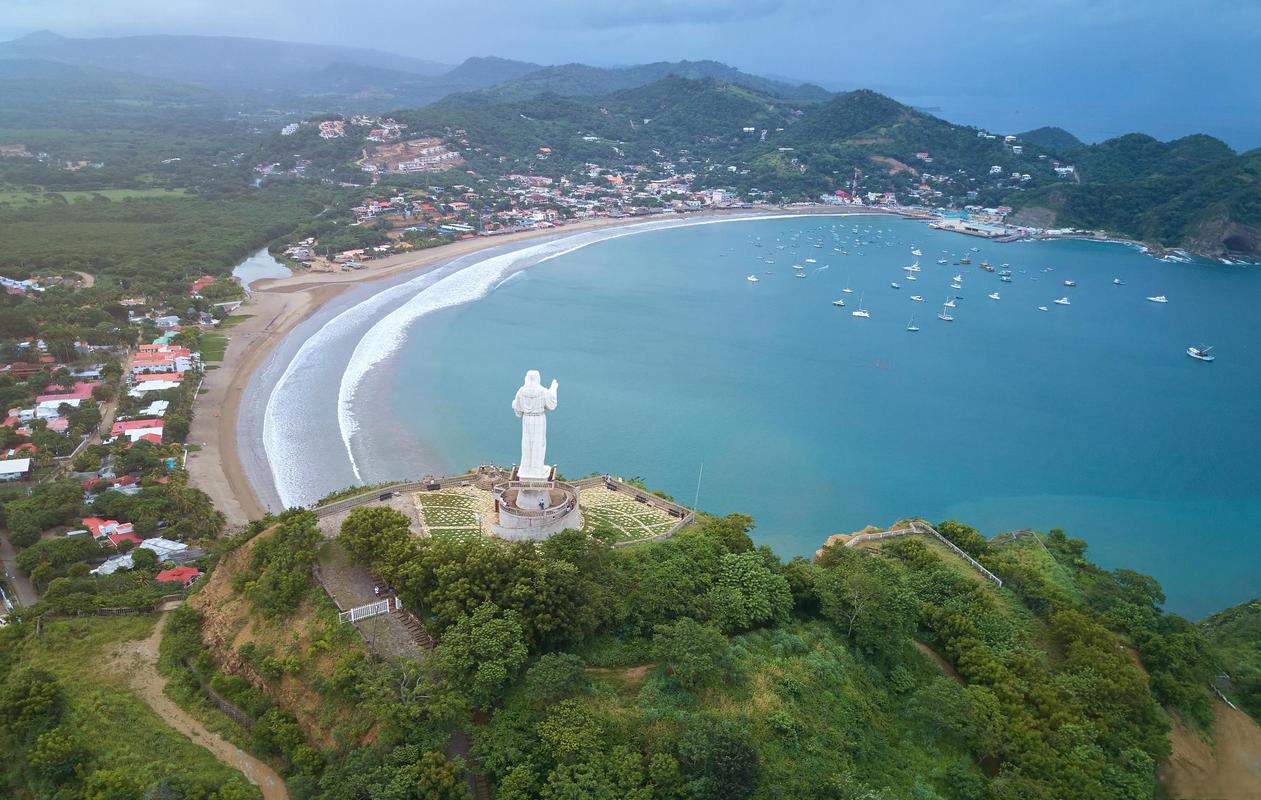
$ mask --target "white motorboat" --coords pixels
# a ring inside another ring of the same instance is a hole
[[[799,264],[793,264],[791,269],[798,270],[803,270],[805,269],[803,265]]]
[[[943,265],[947,264],[949,263],[947,259],[938,259],[936,264]]]
[[[842,292],[848,294],[852,294],[853,290],[852,289],[847,287],[842,289]]]
[[[845,303],[844,299],[838,299],[833,301],[832,300],[832,304],[837,307],[845,307]]]
[[[893,289],[899,289],[901,288],[899,284],[895,282],[891,282],[890,287]]]
[[[916,281],[919,279],[914,274],[908,273],[906,277],[907,281]]]
[[[1046,306],[1039,306],[1036,308],[1040,311],[1046,312],[1050,309]]]
[[[925,302],[924,297],[919,295],[913,295],[909,298],[913,301],[918,302]]]
[[[1124,285],[1124,282],[1118,277],[1117,277],[1113,279],[1112,283],[1115,285],[1120,286]]]
[[[962,287],[960,283],[950,283],[950,288],[957,290],[961,290]]]
[[[1070,288],[1075,288],[1077,285],[1075,281],[1071,280],[1064,280],[1063,285]]]
[[[807,277],[806,273],[802,272],[798,272],[796,273],[795,273],[794,277],[803,279]]]
[[[1058,305],[1062,305],[1066,306],[1071,304],[1067,297],[1061,297],[1053,302]]]
[[[811,258],[807,258],[806,260],[805,258],[805,263],[807,263],[812,264],[817,263],[816,259]]]
[[[993,292],[988,295],[989,299],[994,300],[1000,300],[1001,298],[998,292]]]
[[[748,275],[746,280],[753,283],[759,282],[760,279],[755,275]]]
[[[962,281],[963,279],[962,273],[959,273],[952,277],[952,280],[957,283]]]
[[[1210,354],[1212,347],[1196,347],[1192,346],[1187,348],[1187,355],[1197,360],[1210,363],[1214,361],[1215,357]]]
[[[1004,275],[999,277],[1000,282],[1006,282],[1010,283],[1014,279],[1009,275]]]
[[[918,248],[914,248],[911,252],[913,256],[919,257],[923,255],[922,251]]]
[[[1167,303],[1167,297],[1163,295],[1156,296],[1152,296],[1145,298],[1149,301],[1157,303]]]

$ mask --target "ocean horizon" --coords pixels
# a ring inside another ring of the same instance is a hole
[[[257,377],[253,420],[262,419],[265,464],[283,504],[305,504],[346,485],[461,471],[482,462],[513,463],[519,434],[507,404],[527,367],[560,380],[560,405],[550,425],[549,458],[570,476],[606,471],[638,478],[688,504],[713,513],[747,512],[759,523],[753,537],[785,557],[812,554],[829,535],[911,516],[960,519],[991,535],[1017,528],[1060,529],[1087,540],[1094,560],[1154,574],[1166,588],[1170,609],[1195,617],[1260,594],[1261,560],[1246,533],[1261,526],[1261,419],[1254,402],[1261,358],[1250,340],[1246,299],[1261,279],[1256,270],[1201,261],[1167,264],[1119,243],[1052,241],[997,245],[888,216],[795,216],[651,229],[651,236],[605,231],[472,255],[435,271],[349,292],[288,337]],[[1199,364],[1182,352],[1191,344],[1217,345],[1218,363]],[[984,259],[1012,265],[1010,284],[976,267]],[[943,300],[956,295],[953,323],[936,319]],[[913,245],[921,247],[920,273],[906,273]],[[872,318],[851,317],[861,297]],[[1144,300],[1155,293],[1170,296],[1165,306]],[[947,288],[954,274],[963,274],[961,291]],[[913,313],[919,332],[905,330]],[[1069,307],[1050,302],[1069,294]]]

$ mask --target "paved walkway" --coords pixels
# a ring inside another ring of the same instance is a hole
[[[113,657],[122,674],[126,675],[132,690],[147,703],[160,718],[174,729],[210,752],[222,763],[243,773],[250,782],[259,787],[265,800],[288,800],[289,796],[283,779],[270,767],[209,730],[165,695],[166,678],[158,673],[156,666],[161,638],[168,615],[164,612],[148,639],[124,642]]]

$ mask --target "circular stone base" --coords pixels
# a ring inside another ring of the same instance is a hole
[[[489,525],[496,536],[509,540],[544,540],[565,529],[582,529],[582,519],[579,507],[577,487],[557,481],[512,481],[498,499],[498,512]]]

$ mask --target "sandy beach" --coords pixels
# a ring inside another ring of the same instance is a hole
[[[226,332],[230,339],[223,361],[207,369],[187,442],[201,449],[190,453],[186,464],[193,484],[207,493],[233,529],[265,514],[264,505],[243,464],[241,447],[263,448],[259,437],[238,441],[241,402],[252,376],[289,332],[330,301],[346,291],[396,276],[422,274],[460,257],[492,248],[530,244],[596,230],[673,219],[665,215],[651,218],[599,219],[572,223],[560,228],[527,231],[465,240],[416,253],[401,254],[369,262],[363,270],[339,273],[300,273],[287,278],[262,280],[253,285],[250,298],[237,312],[250,317]],[[810,214],[879,213],[880,209],[811,206],[788,209],[741,210],[688,214],[687,220],[729,217],[754,217],[789,213]]]

